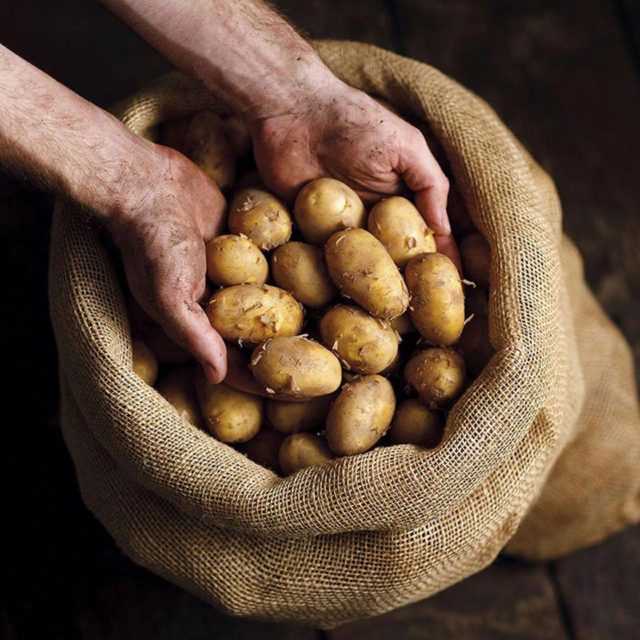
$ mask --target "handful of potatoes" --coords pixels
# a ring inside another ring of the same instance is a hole
[[[464,281],[449,258],[437,252],[434,234],[410,199],[398,196],[381,199],[368,211],[355,190],[333,178],[319,178],[304,185],[291,205],[276,197],[255,179],[255,167],[246,159],[250,139],[239,120],[204,112],[164,126],[164,141],[185,153],[225,190],[238,185],[230,196],[226,233],[211,240],[206,247],[207,273],[212,292],[205,309],[211,324],[227,342],[244,351],[251,393],[231,375],[221,384],[211,385],[193,364],[170,368],[162,353],[153,353],[158,335],[134,320],[134,370],[149,384],[157,383],[158,390],[184,421],[231,445],[261,465],[283,475],[382,446],[408,444],[431,448],[440,443],[448,411],[472,378],[478,375],[493,353],[488,337],[487,298],[490,259],[488,243],[474,228],[457,193],[454,232],[463,227],[467,237],[458,237],[466,277]]]

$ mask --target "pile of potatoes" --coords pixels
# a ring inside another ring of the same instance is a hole
[[[488,340],[487,293],[489,282],[489,246],[473,225],[455,191],[449,209],[462,257],[465,280],[447,256],[437,252],[433,234],[411,200],[398,196],[381,199],[368,212],[358,195],[348,186],[332,178],[319,178],[304,185],[290,207],[262,185],[249,156],[250,139],[239,120],[203,111],[191,117],[165,124],[160,138],[192,159],[225,191],[231,189],[226,232],[207,243],[207,273],[213,293],[204,307],[211,324],[228,343],[230,357],[243,376],[229,375],[223,384],[211,385],[186,352],[170,341],[133,301],[130,310],[133,332],[133,364],[135,372],[173,405],[183,419],[236,448],[256,462],[284,476],[339,457],[360,454],[379,446],[410,444],[431,448],[440,444],[447,411],[494,353]]]

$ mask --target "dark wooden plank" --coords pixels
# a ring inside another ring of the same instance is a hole
[[[580,640],[630,640],[639,636],[640,620],[640,527],[635,527],[611,538],[594,548],[579,552],[554,563],[554,570],[576,638]]]
[[[565,633],[553,586],[544,565],[527,565],[504,561],[499,561],[484,571],[433,597],[373,619],[355,622],[328,633],[329,640],[348,640],[365,637],[369,640],[421,640],[429,639],[480,640],[499,640],[503,638],[528,640],[545,639],[561,640],[568,637]]]

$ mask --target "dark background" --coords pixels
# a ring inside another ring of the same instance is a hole
[[[0,265],[4,286],[0,319],[5,359],[4,404],[6,408],[2,456],[5,484],[1,638],[159,639],[250,638],[396,638],[400,640],[431,638],[484,639],[512,638],[623,639],[640,637],[640,528],[631,529],[589,549],[553,563],[527,565],[501,559],[485,571],[431,599],[369,621],[353,624],[331,633],[227,618],[125,559],[80,502],[72,465],[58,430],[55,348],[48,320],[46,271],[50,200],[16,180],[0,175]],[[640,177],[638,153],[640,146],[640,4],[632,0],[353,0],[285,0],[275,3],[311,36],[364,40],[433,64],[486,98],[556,180],[564,206],[566,230],[584,254],[587,277],[602,304],[627,336],[640,360]],[[4,0],[0,6],[0,41],[88,99],[106,107],[170,67],[168,63],[96,3],[79,0]]]

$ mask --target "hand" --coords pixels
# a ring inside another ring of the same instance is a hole
[[[226,375],[226,350],[223,340],[211,326],[200,304],[206,293],[206,269],[205,242],[219,232],[223,221],[225,201],[217,186],[184,156],[168,148],[155,145],[150,165],[142,167],[138,177],[122,191],[130,194],[130,198],[105,220],[121,252],[129,285],[137,301],[156,322],[160,323],[167,334],[199,360],[208,379],[213,383],[220,382]]]
[[[421,132],[380,105],[369,96],[338,81],[329,80],[306,101],[299,102],[289,111],[256,118],[249,123],[257,165],[267,185],[284,198],[291,199],[304,183],[319,176],[331,176],[348,184],[358,192],[365,202],[372,203],[384,196],[400,193],[408,189],[414,193],[417,207],[434,233],[438,250],[451,258],[460,270],[460,259],[450,228],[446,207],[449,183],[429,149]]]

